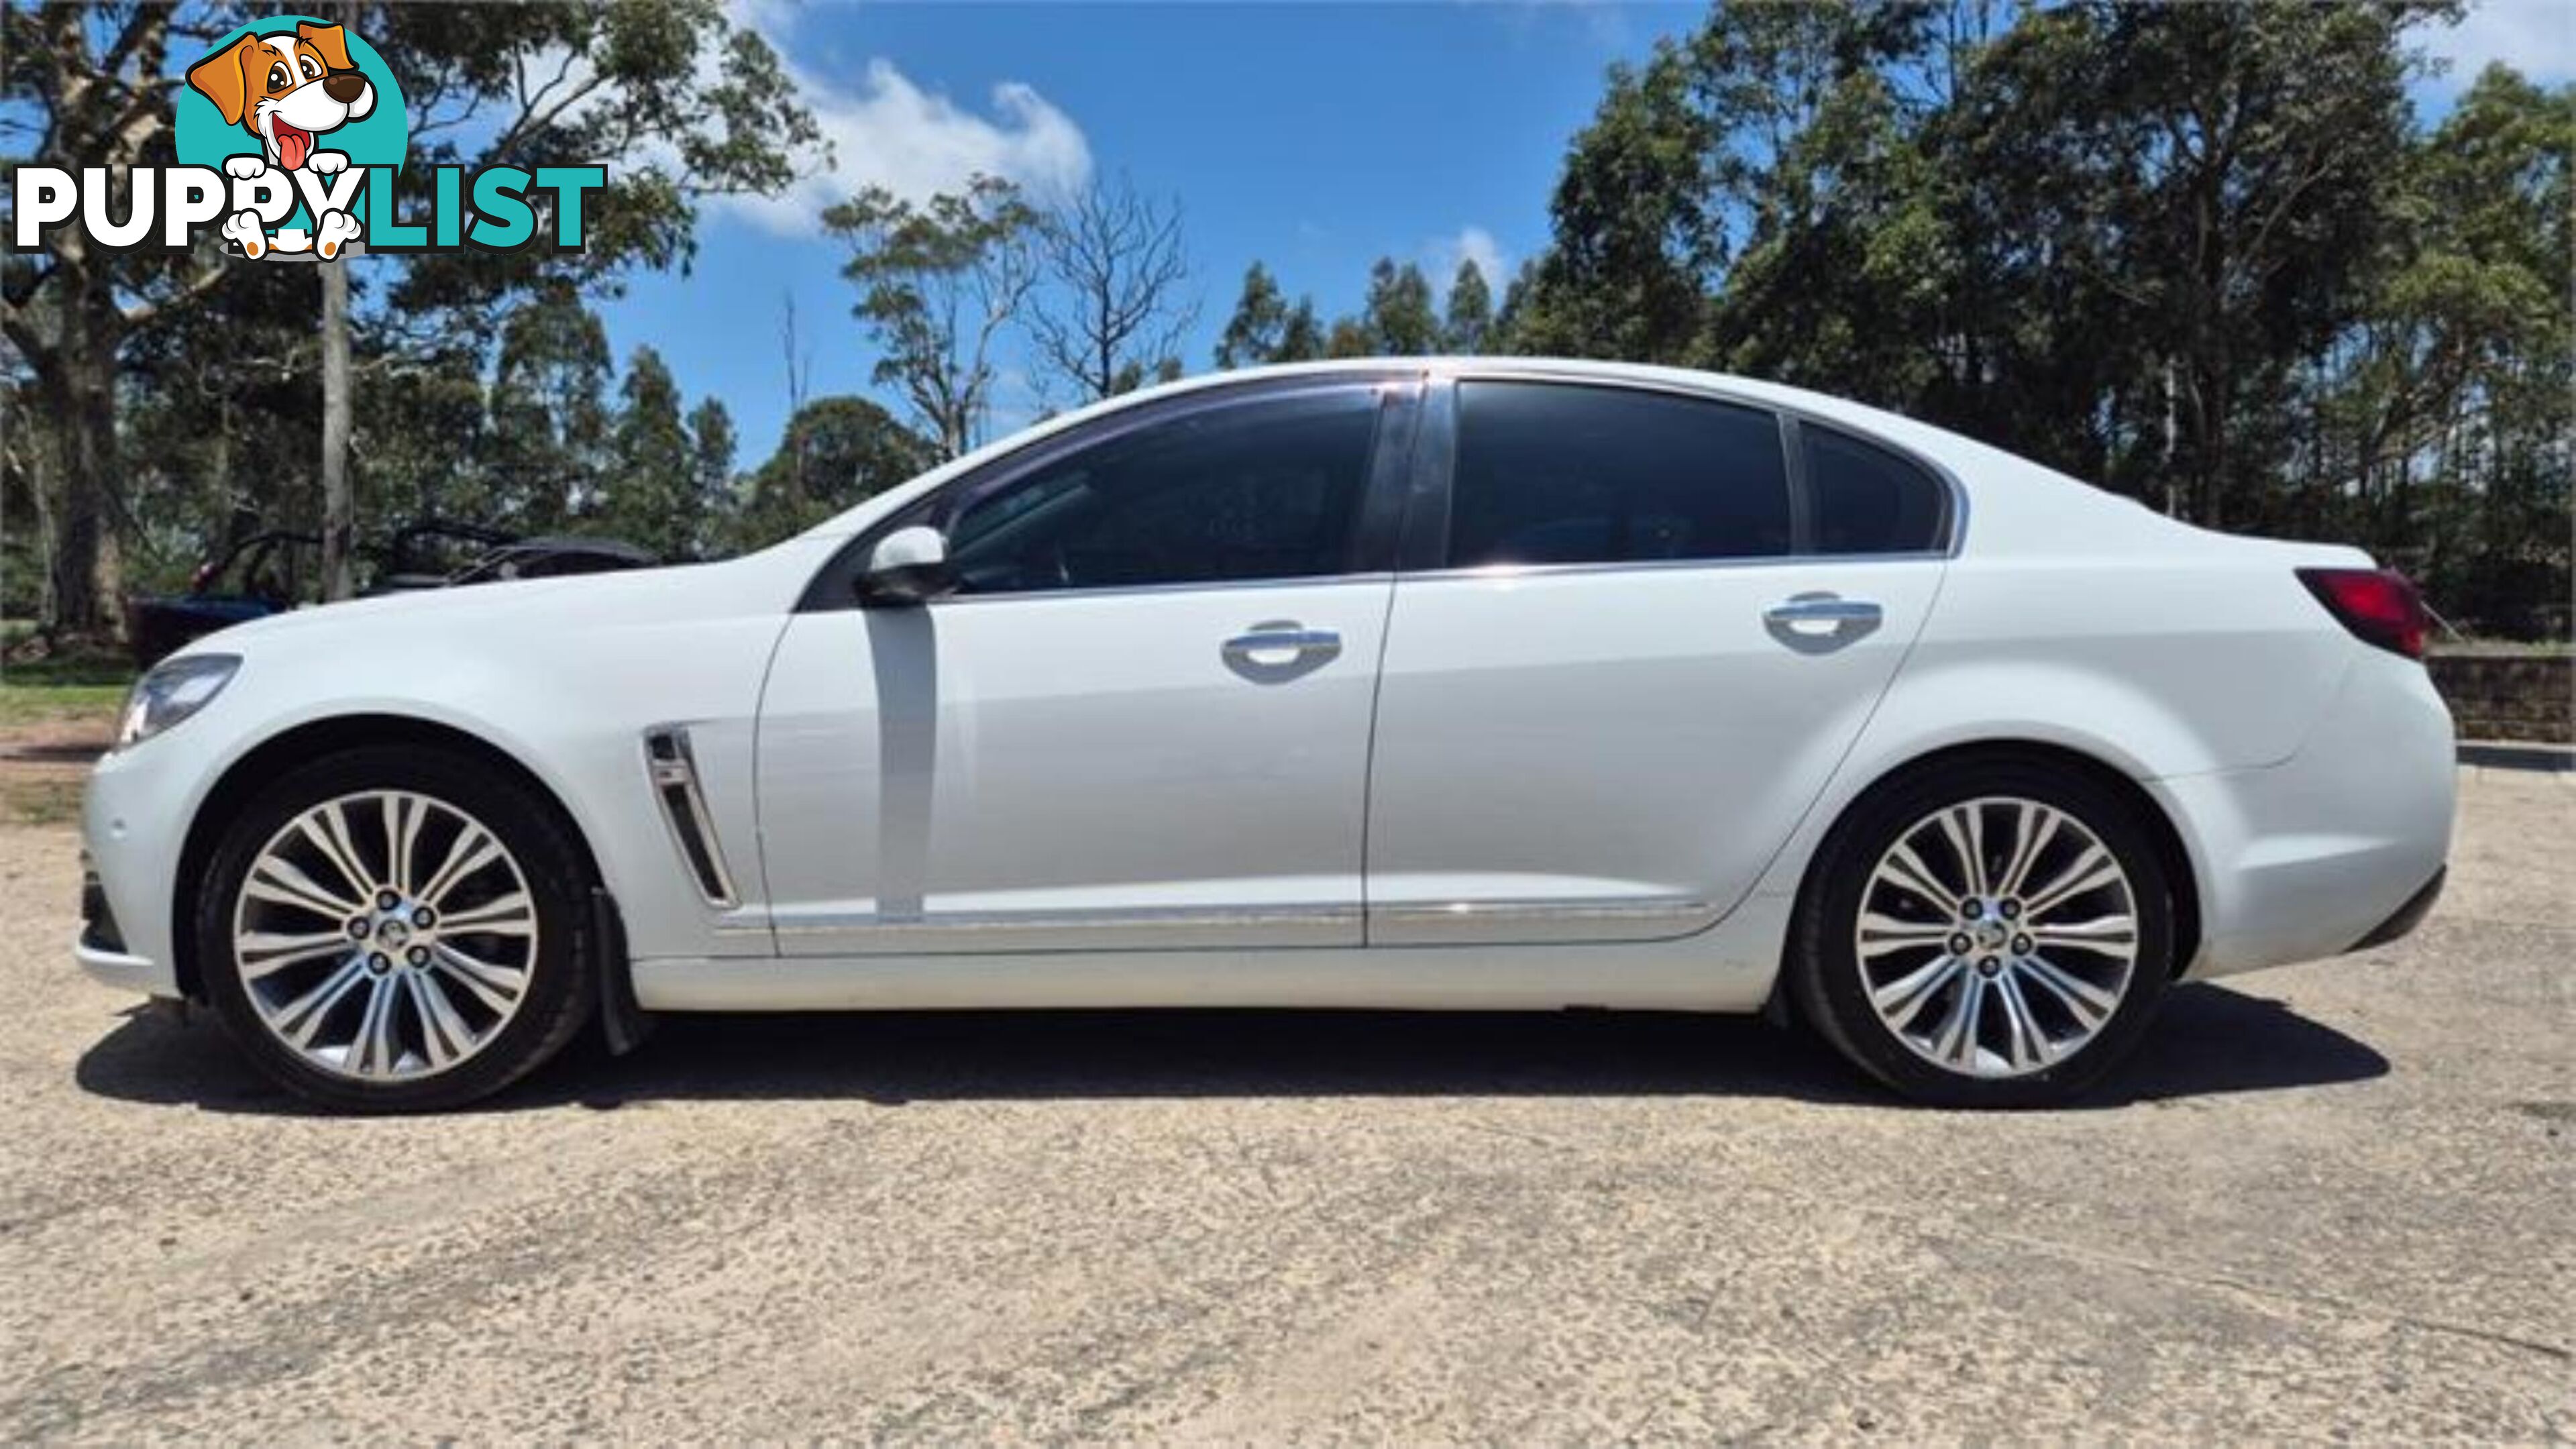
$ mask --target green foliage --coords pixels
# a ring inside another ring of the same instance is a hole
[[[1256,260],[1247,271],[1240,296],[1215,349],[1215,364],[1222,370],[1256,365],[1317,360],[1327,355],[1325,331],[1310,297],[1302,296],[1291,306],[1268,269]]]
[[[628,270],[689,265],[699,202],[712,195],[773,193],[820,158],[819,133],[777,56],[719,0],[549,0],[512,6],[347,5],[336,16],[373,43],[405,83],[415,167],[606,163],[610,184],[586,199],[583,251],[365,257],[345,264],[357,299],[351,480],[363,536],[429,512],[538,529],[598,505],[607,358],[575,319]],[[41,608],[50,630],[74,637],[113,628],[117,596],[135,586],[170,585],[203,556],[256,529],[310,525],[320,512],[315,268],[228,263],[215,253],[103,252],[61,232],[41,255],[0,259],[0,331],[10,342],[1,379],[12,434],[0,456],[0,511],[17,564],[31,535],[45,567],[9,569],[11,602]],[[166,162],[178,71],[249,13],[234,4],[53,4],[0,6],[0,160],[117,168]]]
[[[1341,318],[1332,323],[1324,343],[1324,356],[1333,359],[1365,358],[1383,351],[1373,330],[1359,318]]]
[[[501,256],[469,253],[412,257],[390,302],[403,309],[483,308],[545,281],[595,285],[627,267],[685,267],[693,256],[697,204],[708,196],[774,193],[820,157],[820,133],[775,53],[756,32],[734,27],[721,0],[555,0],[516,6],[369,4],[349,22],[372,42],[400,78],[414,109],[412,165],[607,165],[608,185],[585,199],[586,248],[560,256],[543,247]]]
[[[688,416],[690,491],[700,511],[694,552],[703,555],[729,551],[733,545],[732,516],[740,504],[733,475],[738,438],[729,412],[718,399],[706,398]]]
[[[1441,350],[1441,326],[1434,309],[1431,286],[1418,266],[1410,262],[1400,265],[1382,257],[1374,266],[1361,324],[1370,338],[1368,349],[1378,354],[1400,356],[1425,355]]]
[[[1214,357],[1217,368],[1229,370],[1276,361],[1289,316],[1288,304],[1266,266],[1255,261],[1246,272],[1241,293],[1216,347]]]
[[[685,559],[697,556],[707,535],[711,512],[721,501],[701,492],[691,436],[683,419],[678,387],[657,352],[640,347],[630,359],[620,391],[622,405],[607,440],[607,461],[596,518],[607,532],[644,547],[665,558]]]
[[[978,175],[962,193],[938,195],[918,206],[876,186],[824,212],[822,225],[850,251],[842,273],[862,292],[853,312],[878,348],[873,381],[898,390],[947,458],[965,454],[979,441],[995,378],[994,343],[1036,282],[1039,215],[1006,180]]]
[[[1708,295],[1725,257],[1717,213],[1725,198],[1705,183],[1712,142],[1710,125],[1693,106],[1691,54],[1665,42],[1643,68],[1613,67],[1608,91],[1591,124],[1577,136],[1550,205],[1554,243],[1535,263],[1512,310],[1514,344],[1534,353],[1680,363],[1695,355]],[[1712,17],[1712,27],[1743,11],[1729,6]]]
[[[1309,297],[1302,297],[1287,313],[1271,360],[1284,363],[1319,360],[1327,355],[1325,330]]]
[[[1761,375],[1891,407],[1993,442],[2210,526],[2353,540],[2422,574],[2434,604],[2465,624],[2518,633],[2566,630],[2571,406],[2568,170],[2576,95],[2491,70],[2429,135],[2411,120],[2407,27],[2455,8],[2423,3],[2139,5],[2089,0],[2003,12],[1978,4],[1818,3],[1729,3],[1636,69],[1615,69],[1594,121],[1576,138],[1551,205],[1553,241],[1508,292],[1497,326],[1513,350],[1691,364]]]
[[[859,397],[837,396],[811,400],[790,419],[778,452],[751,477],[750,495],[733,539],[737,550],[761,547],[796,533],[926,471],[938,461],[937,445],[904,426],[874,402]]]
[[[1451,283],[1447,299],[1442,337],[1443,348],[1450,353],[1474,354],[1486,351],[1494,333],[1493,299],[1490,287],[1481,269],[1471,258],[1461,261]]]

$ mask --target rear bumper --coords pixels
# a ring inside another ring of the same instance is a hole
[[[2291,759],[2271,767],[2163,779],[2147,784],[2183,834],[2194,860],[2203,924],[2201,949],[2186,974],[2196,979],[2337,955],[2411,930],[2431,908],[2447,858],[2455,808],[2456,768],[2451,719],[2419,664],[2366,649],[2323,709],[2311,733]]]
[[[2353,952],[2367,950],[2392,942],[2409,934],[2426,918],[2439,898],[2445,883],[2447,866],[2436,872],[2430,881],[2386,920],[2347,949]]]

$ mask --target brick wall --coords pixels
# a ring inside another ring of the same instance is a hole
[[[2459,736],[2466,739],[2576,743],[2576,653],[2565,649],[2506,652],[2490,650],[2434,650],[2427,661],[2433,679],[2456,719]]]

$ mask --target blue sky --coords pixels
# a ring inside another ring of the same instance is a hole
[[[1326,317],[1356,309],[1377,256],[1419,261],[1441,285],[1463,253],[1508,270],[1545,242],[1547,200],[1569,139],[1593,111],[1610,62],[1645,56],[1657,35],[1686,32],[1703,12],[1698,5],[1499,3],[1333,4],[850,4],[736,0],[741,20],[762,29],[791,68],[834,143],[835,166],[782,197],[709,206],[691,274],[641,275],[605,312],[620,362],[638,344],[660,350],[691,401],[712,394],[734,413],[746,469],[774,450],[788,402],[780,314],[792,296],[813,396],[867,391],[871,358],[835,248],[811,224],[822,205],[870,181],[919,197],[986,170],[1040,189],[1123,172],[1142,190],[1181,198],[1200,314],[1183,352],[1189,371],[1204,370],[1249,262],[1264,260],[1291,293],[1311,293]],[[2562,0],[2495,0],[2426,42],[2454,60],[2454,77],[2419,88],[2419,105],[2430,114],[2487,58],[2508,58],[2543,80],[2576,75],[2576,5]],[[994,431],[1007,431],[1041,406],[1015,365],[997,400]]]
[[[833,244],[811,232],[823,201],[873,179],[916,195],[983,168],[1038,187],[1124,171],[1140,190],[1180,197],[1200,314],[1183,352],[1190,371],[1205,370],[1248,263],[1261,258],[1293,293],[1310,291],[1326,316],[1356,309],[1377,256],[1419,261],[1443,284],[1463,249],[1510,268],[1546,238],[1546,202],[1567,142],[1598,102],[1605,66],[1693,23],[1698,9],[1519,5],[816,5],[748,11],[800,75],[834,139],[837,171],[775,204],[716,204],[705,215],[692,274],[635,277],[627,297],[605,308],[619,360],[640,343],[661,351],[691,400],[713,394],[735,414],[745,468],[768,457],[786,417],[786,364],[779,335],[782,304],[792,294],[814,395],[868,391],[869,354]],[[1024,379],[1006,377],[993,425],[1003,431],[1037,410]]]

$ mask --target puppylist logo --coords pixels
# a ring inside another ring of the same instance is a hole
[[[135,168],[122,217],[107,167],[21,166],[12,173],[12,250],[37,251],[56,228],[75,228],[94,246],[109,250],[188,251],[205,231],[220,237],[226,250],[253,259],[274,255],[337,260],[356,242],[376,252],[518,251],[533,245],[574,252],[584,248],[584,194],[606,184],[603,166],[407,168],[408,119],[397,79],[373,46],[341,25],[283,15],[244,25],[187,68],[174,119],[176,166]]]

